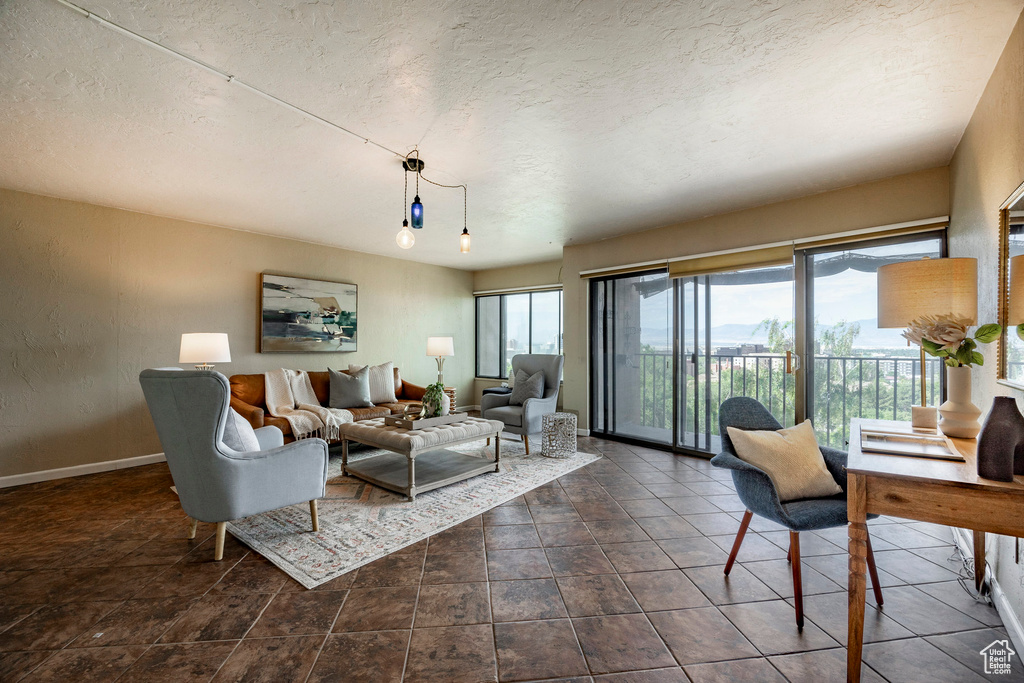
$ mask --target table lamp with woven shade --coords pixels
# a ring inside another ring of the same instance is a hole
[[[924,316],[951,315],[968,320],[972,326],[977,320],[977,260],[970,258],[925,258],[920,260],[895,263],[880,267],[877,272],[878,319],[877,323],[879,328],[906,328],[913,321]],[[926,363],[924,346],[920,350],[921,369],[921,406],[912,406],[912,423],[913,427],[934,428],[937,421],[935,409],[927,406],[925,371]]]

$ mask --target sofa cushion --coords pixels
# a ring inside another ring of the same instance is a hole
[[[406,400],[401,400],[401,399],[393,403],[387,403],[381,404],[377,407],[384,407],[389,409],[393,415],[396,414],[402,414],[407,406],[414,404],[420,404],[420,401]]]
[[[522,427],[522,415],[523,409],[518,406],[500,406],[487,410],[487,419],[498,419],[506,425]]]
[[[375,404],[394,403],[397,399],[395,393],[396,383],[393,363],[389,361],[382,364],[369,367],[370,400]],[[348,368],[349,374],[366,367],[350,364]]]
[[[381,406],[372,406],[374,407],[362,408],[355,408],[349,409],[353,417],[353,421],[357,421],[370,419],[389,416],[391,412],[388,408]]]
[[[350,374],[328,369],[330,380],[329,408],[343,409],[373,407],[370,397],[369,380],[369,372],[366,367],[359,371]]]
[[[248,421],[233,409],[229,409],[222,440],[227,447],[237,452],[252,452],[261,450],[260,445],[253,428]]]
[[[515,406],[519,406],[524,404],[526,400],[533,398],[542,398],[545,386],[545,377],[542,371],[529,375],[524,370],[519,370],[516,374],[515,385],[510,396],[509,404]]]

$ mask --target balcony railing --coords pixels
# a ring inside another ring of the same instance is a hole
[[[902,420],[910,420],[910,406],[920,401],[920,363],[914,357],[840,356],[819,355],[813,358],[809,417],[813,420],[820,443],[844,449],[849,435],[849,421],[854,417]],[[786,427],[794,422],[795,386],[793,376],[785,372],[785,356],[770,354],[696,356],[696,365],[689,358],[680,374],[679,403],[680,434],[689,436],[687,444],[715,451],[718,444],[718,406],[732,396],[749,396],[757,399]],[[671,352],[634,354],[629,365],[639,370],[640,410],[618,415],[619,431],[632,430],[637,436],[642,433],[655,440],[671,441],[673,362]],[[926,361],[926,388],[929,405],[938,405],[941,392],[941,360],[930,358]]]

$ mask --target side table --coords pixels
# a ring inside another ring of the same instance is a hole
[[[572,413],[557,412],[542,415],[542,455],[551,458],[569,458],[577,452],[577,416]]]
[[[455,387],[447,387],[447,386],[443,388],[444,393],[449,397],[450,401],[450,412],[456,412],[457,405],[456,400],[456,391]]]

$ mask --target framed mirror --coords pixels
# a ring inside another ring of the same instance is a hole
[[[1016,333],[1016,324],[1024,321],[1008,321],[1009,303],[1010,261],[1013,257],[1024,255],[1024,184],[1021,184],[1000,208],[999,263],[999,322],[1004,327],[998,348],[998,378],[1001,383],[1020,389],[1024,389],[1024,343]]]

